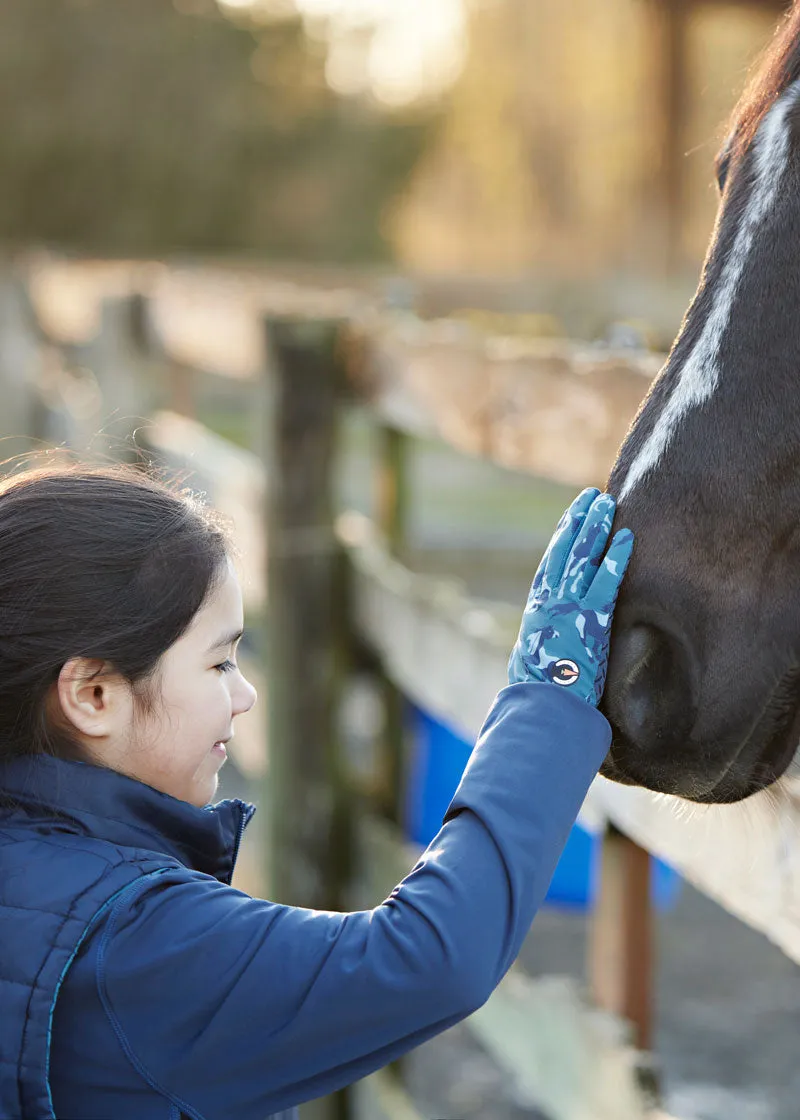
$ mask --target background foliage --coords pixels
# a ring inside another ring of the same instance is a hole
[[[234,26],[210,0],[177,8],[167,0],[0,0],[0,240],[17,244],[39,242],[114,255],[149,255],[179,250],[245,252],[343,261],[386,258],[390,252],[381,230],[381,214],[410,171],[435,119],[430,109],[390,113],[372,101],[338,96],[324,82],[325,43],[309,38],[300,19],[290,13],[260,25]]]

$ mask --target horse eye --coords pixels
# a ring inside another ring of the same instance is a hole
[[[730,163],[730,155],[726,152],[717,159],[715,168],[717,185],[720,194],[724,193],[725,184],[727,179]]]

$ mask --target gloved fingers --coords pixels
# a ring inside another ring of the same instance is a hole
[[[571,504],[562,516],[541,561],[532,585],[529,601],[543,588],[551,591],[561,580],[566,562],[576,538],[580,531],[588,510],[599,493],[596,488],[588,488],[583,491]]]
[[[622,529],[616,533],[584,599],[584,605],[600,613],[610,613],[613,609],[620,586],[632,554],[634,543],[634,534],[628,529]]]
[[[592,584],[602,559],[610,534],[616,506],[615,500],[610,494],[600,493],[594,500],[588,510],[580,532],[574,542],[568,557],[560,590],[560,597],[582,598]]]

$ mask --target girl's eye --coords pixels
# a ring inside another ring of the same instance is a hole
[[[226,660],[221,663],[213,667],[222,673],[231,672],[237,668],[236,664],[230,660]]]

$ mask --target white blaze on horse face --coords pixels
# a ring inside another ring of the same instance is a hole
[[[759,126],[754,144],[754,181],[751,193],[713,299],[711,310],[698,339],[678,375],[669,397],[649,436],[631,465],[619,494],[620,501],[627,497],[642,478],[658,465],[684,415],[710,397],[718,385],[720,374],[719,352],[724,333],[730,320],[736,293],[759,227],[775,202],[788,161],[790,150],[790,128],[787,117],[800,96],[800,80],[790,86],[767,113]]]

